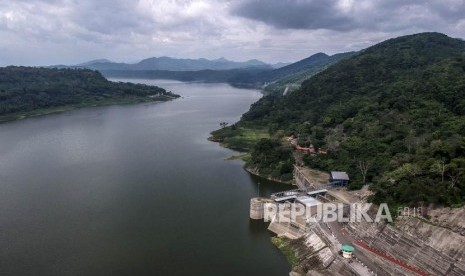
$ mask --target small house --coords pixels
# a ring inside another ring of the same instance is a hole
[[[333,186],[347,186],[349,182],[349,177],[347,173],[345,172],[336,171],[332,171],[330,174],[330,184]]]

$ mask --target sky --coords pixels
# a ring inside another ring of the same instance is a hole
[[[297,61],[318,52],[330,54],[362,49],[389,38],[421,32],[442,32],[452,37],[465,38],[465,0],[244,0],[217,1],[213,0],[0,0],[0,65],[31,65],[76,64],[94,59],[105,58],[119,62],[136,62],[144,58],[166,56],[181,58],[203,58],[214,59],[223,57],[237,61],[256,59],[271,63]]]

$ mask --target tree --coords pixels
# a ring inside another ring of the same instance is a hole
[[[450,179],[450,183],[449,188],[454,188],[458,182],[462,181],[465,176],[465,158],[455,158],[451,160],[451,161],[446,167],[447,171],[447,175],[448,175]]]
[[[363,184],[366,184],[366,178],[368,171],[370,167],[370,162],[368,161],[359,160],[357,166],[360,171],[362,175],[362,179]]]
[[[223,122],[225,121],[221,122],[220,123],[221,128],[223,128],[223,129],[227,127],[229,124],[228,122]]]
[[[446,170],[446,164],[444,158],[440,160],[436,160],[433,164],[430,169],[431,172],[436,173],[441,175],[441,183],[445,182],[444,181],[444,178]]]

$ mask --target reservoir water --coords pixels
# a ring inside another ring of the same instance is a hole
[[[234,122],[261,96],[258,91],[233,88],[225,84],[205,84],[152,80],[136,80],[138,82],[159,85],[184,97],[170,102],[89,108],[1,124],[0,129],[0,275],[228,275],[287,275],[290,269],[284,256],[270,243],[270,235],[262,222],[248,221],[249,199],[257,194],[259,181],[262,196],[288,187],[258,180],[243,170],[241,161],[225,161],[227,157],[236,153],[206,140],[210,132],[218,128],[221,121]]]

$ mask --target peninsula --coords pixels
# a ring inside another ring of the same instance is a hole
[[[58,69],[27,67],[9,66],[0,68],[0,122],[15,120],[35,116],[61,112],[82,107],[118,104],[125,104],[155,101],[166,101],[180,97],[159,87],[147,85],[109,81],[97,71],[86,69]]]

